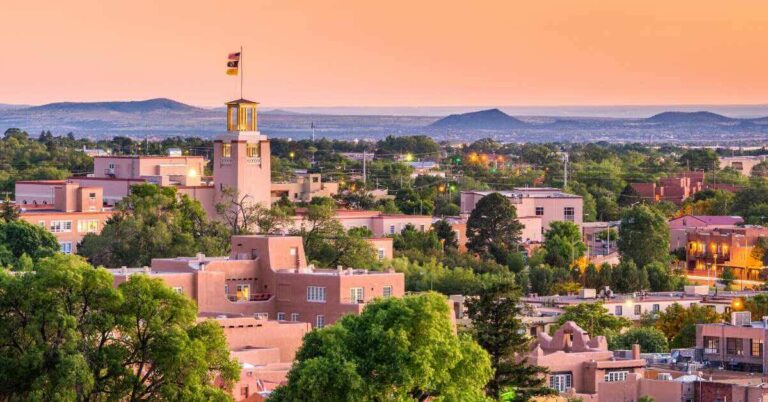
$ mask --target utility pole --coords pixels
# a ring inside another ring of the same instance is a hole
[[[365,149],[363,151],[363,180],[364,186],[367,182],[367,174],[366,167],[367,157],[367,153]],[[314,140],[314,135],[313,137],[313,142]]]
[[[315,127],[314,122],[311,122],[311,128],[312,132],[311,139],[314,144],[315,141]]]
[[[567,152],[563,152],[564,160],[564,182],[563,189],[567,188],[568,184],[568,168],[569,156]]]

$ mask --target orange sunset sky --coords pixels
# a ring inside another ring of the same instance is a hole
[[[165,97],[203,106],[217,105],[238,95],[238,79],[225,75],[226,54],[244,45],[245,95],[270,106],[423,106],[496,105],[723,104],[768,104],[768,0],[712,1],[593,1],[589,0],[537,1],[248,1],[106,0],[32,1],[0,0],[0,103],[37,104],[59,101],[131,100]]]

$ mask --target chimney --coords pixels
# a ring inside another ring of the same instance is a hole
[[[641,353],[639,344],[633,344],[632,347],[632,358],[633,360],[637,360],[640,359],[640,355]]]

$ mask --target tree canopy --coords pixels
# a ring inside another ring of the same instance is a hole
[[[630,326],[631,322],[627,318],[614,316],[607,311],[603,302],[597,302],[593,303],[582,303],[570,306],[564,307],[565,312],[558,317],[558,325],[561,325],[568,321],[573,321],[592,336],[596,336],[603,335],[609,337],[616,334],[625,328]]]
[[[118,203],[116,213],[112,216],[99,234],[89,233],[83,239],[78,249],[78,254],[87,257],[92,264],[110,267],[149,265],[152,258],[190,256],[200,252],[210,255],[223,255],[229,251],[229,232],[219,222],[209,222],[199,202],[184,195],[178,195],[174,187],[162,187],[151,184],[132,185],[130,194]]]
[[[212,321],[196,323],[196,308],[192,301],[164,285],[161,281],[142,275],[135,275],[115,289],[112,275],[103,269],[95,269],[79,257],[59,254],[37,261],[33,272],[23,275],[0,274],[0,338],[6,340],[0,346],[0,400],[18,400],[104,401],[111,400],[230,400],[226,387],[231,386],[239,374],[239,364],[230,358],[224,335],[218,324]],[[216,376],[224,382],[225,390],[213,385]]]
[[[4,221],[0,220],[0,265],[10,267],[19,268],[19,261],[25,255],[33,261],[54,255],[60,249],[59,244],[55,236],[40,226],[31,224],[25,221],[21,220]]]
[[[622,216],[617,245],[622,258],[626,260],[632,260],[639,267],[644,267],[652,262],[668,263],[669,257],[669,244],[670,234],[666,217],[655,209],[643,204],[637,204],[625,211]]]
[[[468,336],[458,336],[453,332],[449,318],[449,309],[443,297],[432,292],[400,298],[379,299],[369,304],[360,315],[346,315],[334,325],[315,330],[306,335],[288,376],[288,384],[274,391],[269,400],[278,402],[304,400],[308,394],[317,400],[338,401],[423,401],[429,399],[437,401],[487,401],[483,389],[491,377],[492,371],[488,354]]]
[[[468,241],[467,246],[469,251],[485,256],[494,257],[497,261],[505,259],[507,254],[515,250],[521,241],[522,225],[517,219],[516,209],[505,196],[499,193],[491,193],[478,201],[467,222],[467,229],[466,233]]]

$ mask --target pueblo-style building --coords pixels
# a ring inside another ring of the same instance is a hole
[[[33,224],[39,224],[50,230],[59,240],[62,252],[71,253],[76,251],[77,245],[87,233],[99,232],[112,214],[112,207],[130,193],[131,186],[144,183],[175,187],[178,193],[199,201],[210,218],[218,217],[215,206],[228,194],[235,193],[239,197],[268,207],[284,194],[292,201],[308,201],[317,196],[330,196],[338,191],[338,183],[324,183],[318,174],[299,174],[293,183],[271,183],[271,156],[269,139],[258,131],[256,102],[241,99],[227,103],[227,131],[215,139],[212,164],[213,176],[205,176],[208,161],[201,156],[187,156],[177,152],[164,156],[94,156],[94,173],[65,180],[22,181],[16,182],[15,201],[21,212],[21,218]],[[337,217],[345,227],[366,226],[379,238],[400,231],[408,222],[423,230],[428,230],[431,224],[431,216],[386,215],[376,211],[363,211],[357,214],[338,211]],[[384,240],[373,241],[381,257],[392,257],[391,246]],[[298,226],[303,216],[297,216],[294,221]]]
[[[538,243],[542,241],[544,232],[548,230],[551,223],[555,221],[571,221],[580,227],[583,223],[583,197],[554,188],[539,187],[541,188],[516,188],[511,191],[497,191],[502,195],[507,198],[516,209],[518,221],[524,226],[521,236],[524,243]],[[456,223],[466,223],[466,219],[472,212],[479,201],[494,191],[462,191],[460,209],[462,221]]]
[[[317,328],[332,323],[345,314],[361,312],[366,303],[378,297],[402,296],[404,292],[404,275],[393,271],[380,272],[348,267],[337,267],[333,269],[319,269],[307,263],[301,238],[292,236],[276,236],[244,235],[231,237],[231,256],[221,257],[208,257],[202,254],[192,257],[153,259],[150,267],[111,269],[116,285],[125,281],[133,274],[142,273],[161,279],[170,287],[196,301],[200,315],[212,317],[223,316],[258,317],[282,321],[305,322]]]
[[[281,236],[242,235],[232,237],[230,257],[208,257],[201,254],[193,257],[153,259],[150,267],[110,269],[115,286],[128,280],[131,275],[141,274],[160,279],[168,286],[194,300],[197,305],[199,320],[214,319],[224,331],[231,356],[239,361],[241,369],[240,378],[231,391],[235,401],[260,401],[265,399],[272,390],[284,382],[304,335],[312,329],[332,324],[346,314],[360,314],[368,302],[376,298],[404,296],[404,274],[391,271],[378,272],[348,267],[338,267],[334,269],[318,269],[307,263],[301,237]]]
[[[718,278],[725,267],[730,267],[739,279],[759,281],[759,273],[763,266],[763,262],[753,256],[753,250],[759,239],[768,237],[768,228],[756,226],[747,226],[743,227],[717,227],[709,229],[696,229],[687,231],[686,258],[686,267],[689,275]]]

